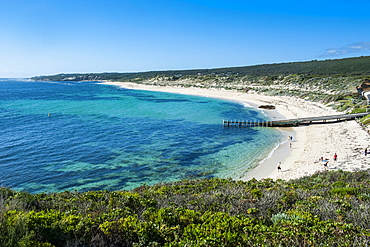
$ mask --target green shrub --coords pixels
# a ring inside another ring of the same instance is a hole
[[[356,195],[358,194],[360,190],[357,188],[348,187],[346,188],[335,188],[330,190],[330,193],[333,194],[344,196],[345,195]]]

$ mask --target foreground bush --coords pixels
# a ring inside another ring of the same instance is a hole
[[[348,172],[337,171],[318,173],[312,176],[290,181],[265,179],[260,181],[252,180],[246,182],[223,179],[188,180],[151,186],[142,186],[132,191],[122,191],[68,192],[34,195],[22,192],[16,192],[6,188],[0,188],[0,246],[368,246],[370,242],[370,218],[368,214],[370,207],[370,188],[369,183],[370,171]]]

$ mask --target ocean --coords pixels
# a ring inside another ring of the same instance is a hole
[[[186,179],[199,179],[216,177],[238,179],[267,156],[282,139],[280,132],[271,128],[225,128],[222,124],[222,119],[239,119],[260,120],[267,119],[263,112],[246,104],[210,98],[169,93],[125,89],[95,82],[46,82],[10,79],[0,79],[0,185],[19,191],[26,191],[32,193],[71,191],[110,190],[129,190],[145,184],[149,185]]]

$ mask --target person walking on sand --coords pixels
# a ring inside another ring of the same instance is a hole
[[[333,157],[334,161],[337,161],[337,154],[335,153]]]
[[[282,171],[281,170],[281,162],[279,162],[277,166],[278,172]]]
[[[323,163],[325,170],[328,168],[329,159],[325,158],[327,159],[323,160]]]

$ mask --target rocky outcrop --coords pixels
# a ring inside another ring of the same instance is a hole
[[[272,110],[276,108],[275,107],[274,105],[261,105],[257,108]]]
[[[357,91],[365,98],[367,99],[370,104],[370,79],[364,79],[362,83],[358,88],[357,86]]]

